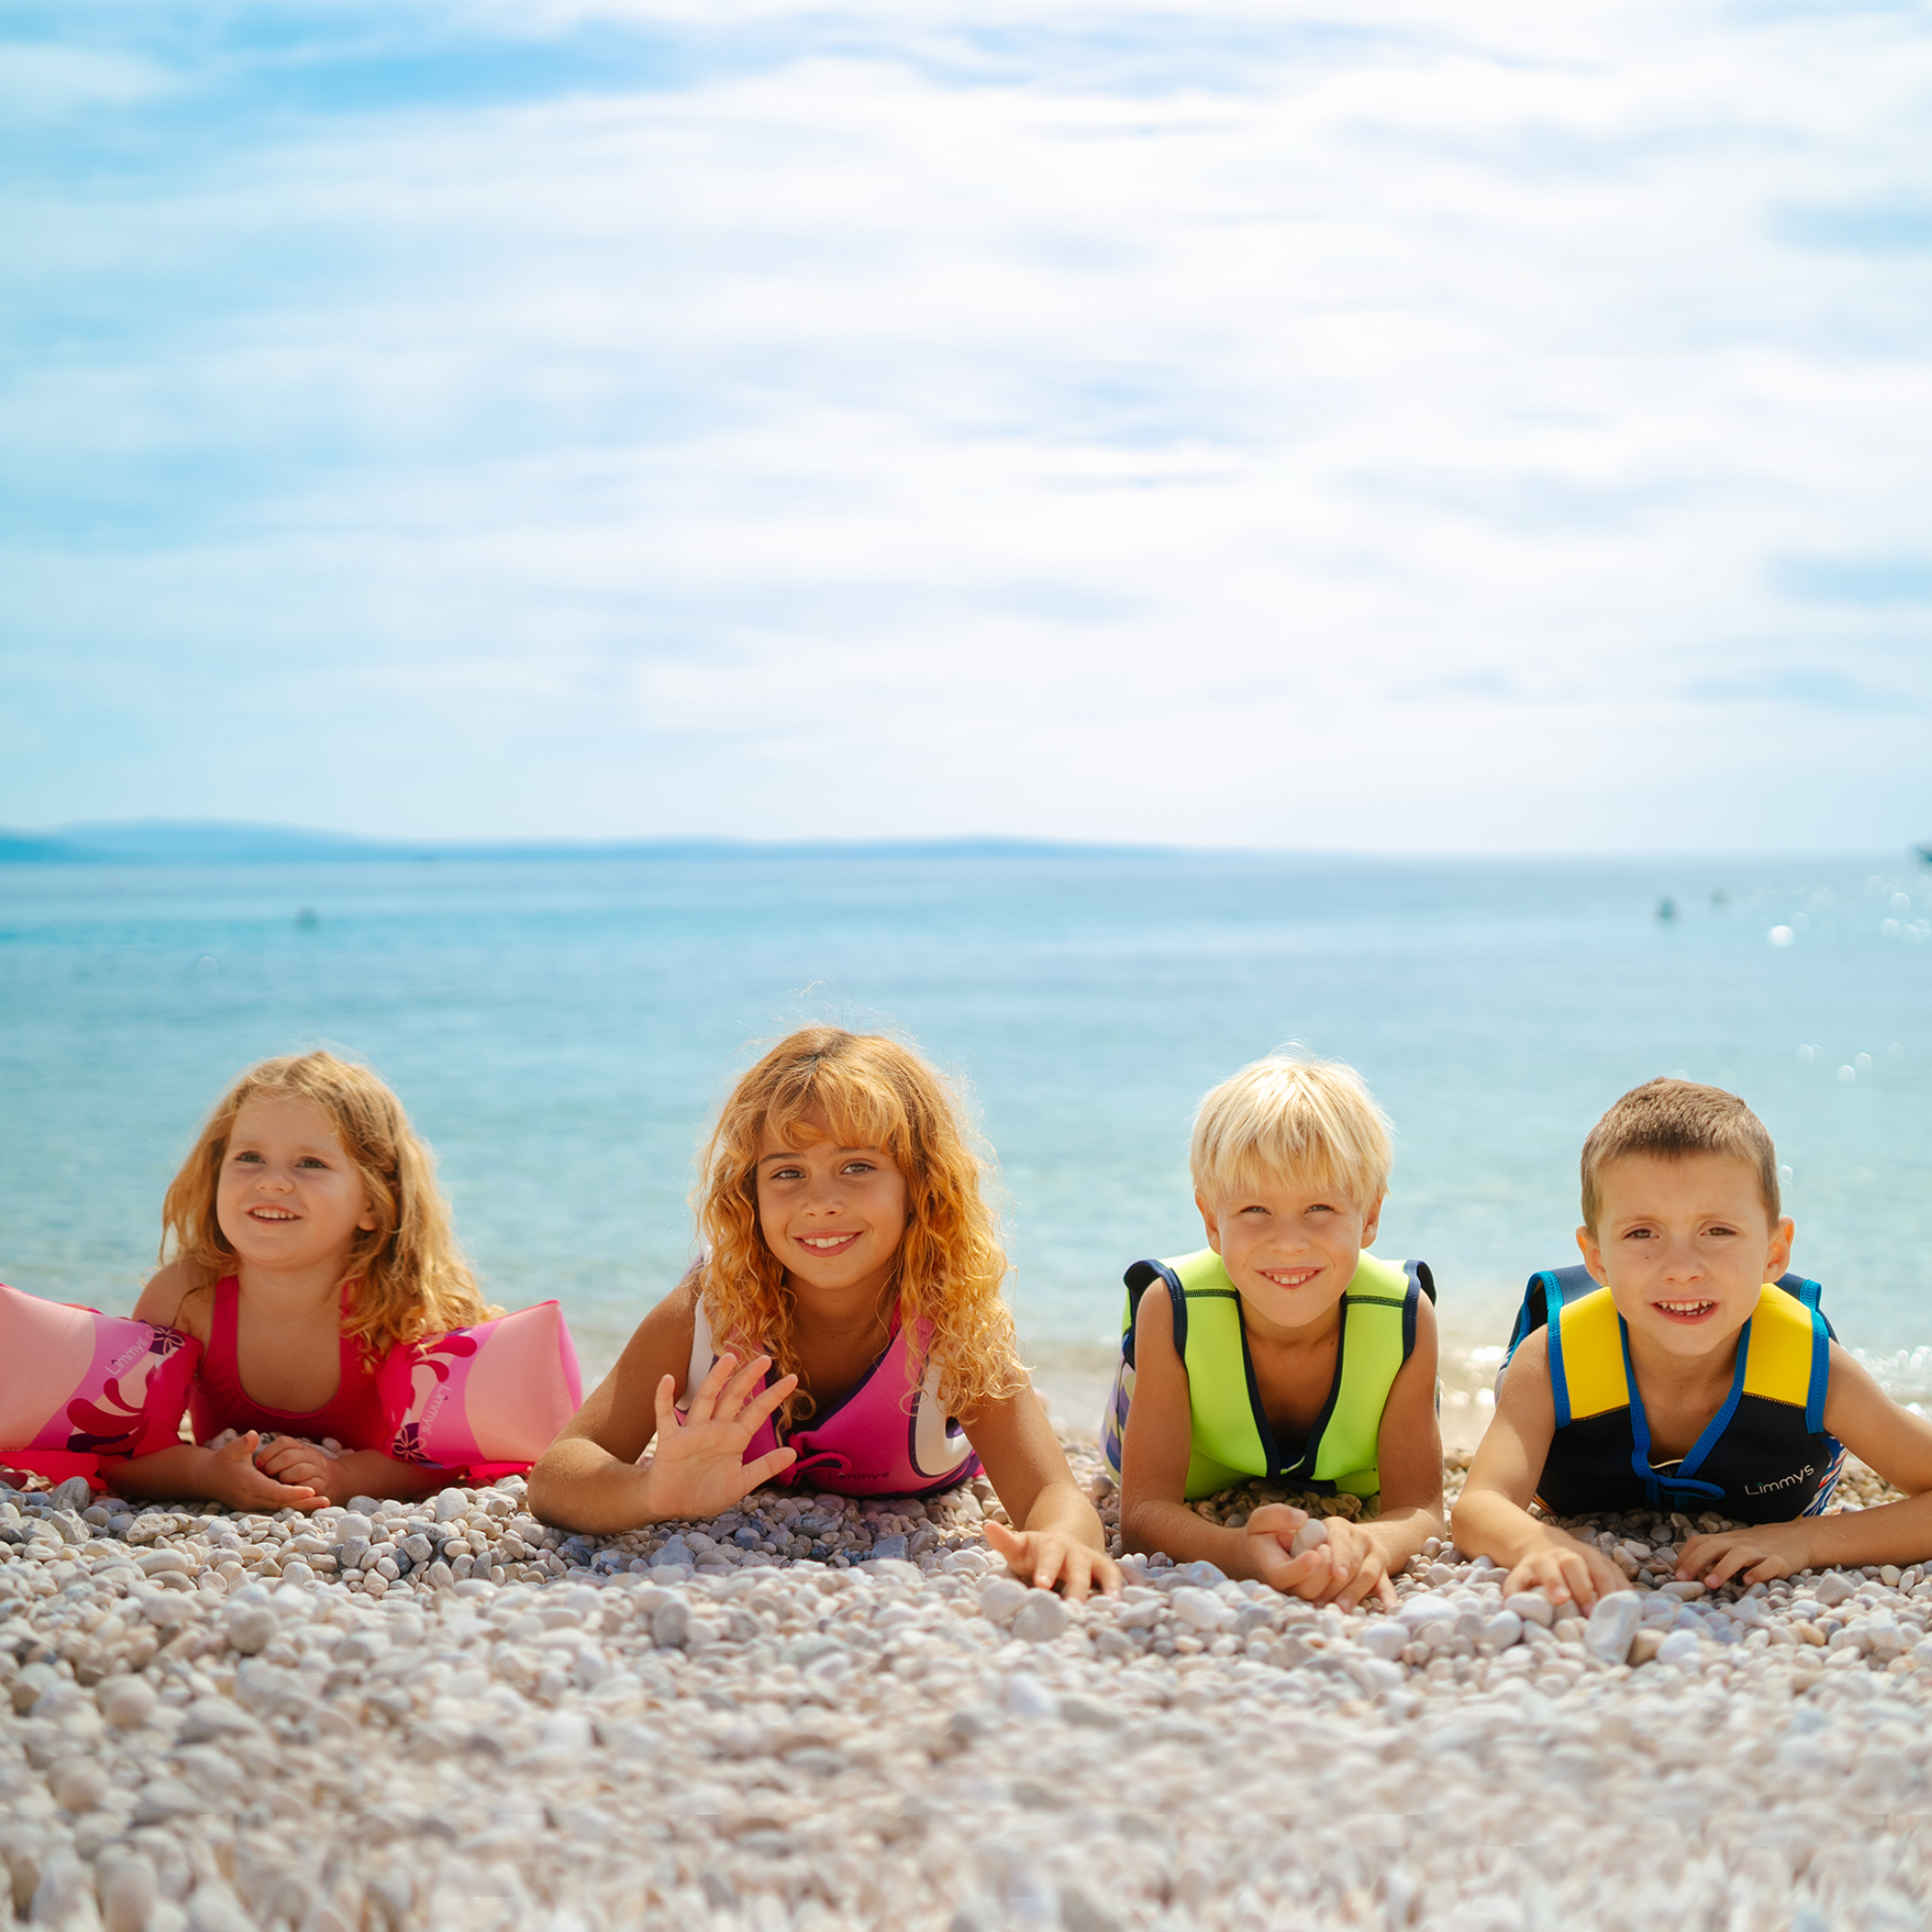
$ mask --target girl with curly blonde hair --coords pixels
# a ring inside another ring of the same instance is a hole
[[[980,1189],[980,1168],[942,1078],[911,1050],[887,1037],[813,1026],[782,1039],[738,1081],[708,1140],[694,1202],[706,1255],[640,1324],[618,1363],[529,1475],[531,1507],[551,1520],[583,1532],[613,1533],[658,1520],[708,1517],[731,1507],[767,1480],[849,1494],[931,1493],[985,1470],[1015,1528],[989,1522],[988,1539],[1019,1576],[1076,1597],[1118,1584],[1095,1510],[1077,1487],[1015,1352],[1011,1320],[1001,1293],[1008,1264]]]
[[[357,1495],[409,1497],[441,1487],[450,1472],[392,1459],[375,1372],[391,1347],[484,1321],[502,1312],[484,1303],[454,1237],[430,1150],[414,1132],[397,1097],[370,1069],[322,1051],[266,1061],[242,1073],[217,1103],[164,1197],[161,1264],[135,1307],[136,1319],[185,1331],[203,1346],[188,1398],[196,1442],[105,1465],[112,1487],[127,1496],[204,1497],[246,1510],[315,1509]],[[325,1437],[346,1445],[339,1457],[316,1445]],[[206,1445],[227,1432],[240,1432],[219,1449]]]

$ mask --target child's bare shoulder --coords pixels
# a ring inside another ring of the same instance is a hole
[[[135,1319],[160,1326],[176,1327],[205,1344],[210,1338],[214,1278],[207,1269],[178,1261],[165,1264],[147,1283],[133,1312]]]

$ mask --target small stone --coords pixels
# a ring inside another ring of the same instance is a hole
[[[1520,1593],[1507,1599],[1506,1607],[1525,1623],[1533,1623],[1545,1629],[1552,1628],[1555,1616],[1555,1609],[1548,1597],[1538,1589]]]
[[[1483,1650],[1500,1652],[1517,1644],[1521,1638],[1524,1627],[1522,1618],[1515,1608],[1505,1607],[1484,1623],[1478,1641]]]
[[[107,1680],[98,1687],[95,1693],[98,1706],[108,1724],[119,1730],[132,1730],[146,1723],[156,1710],[158,1699],[156,1692],[141,1677],[122,1676]]]
[[[438,1523],[446,1523],[464,1517],[469,1507],[469,1498],[461,1489],[446,1488],[436,1494],[433,1511],[434,1519]]]
[[[1070,1620],[1068,1609],[1060,1597],[1049,1591],[1034,1588],[1012,1618],[1009,1626],[1012,1635],[1030,1643],[1051,1642],[1064,1634]]]
[[[275,1611],[266,1605],[250,1605],[231,1613],[226,1622],[224,1632],[229,1648],[244,1656],[256,1656],[279,1635],[280,1623]]]
[[[1058,1716],[1058,1702],[1050,1691],[1026,1670],[1014,1674],[1009,1681],[1005,1700],[1007,1708],[1016,1716],[1036,1719],[1050,1719]]]
[[[1662,1631],[1653,1627],[1642,1627],[1634,1634],[1627,1661],[1634,1665],[1640,1665],[1655,1661],[1666,1639]]]
[[[1825,1609],[1833,1609],[1852,1599],[1857,1593],[1857,1582],[1836,1571],[1825,1575],[1812,1591],[1812,1596]]]
[[[681,1564],[695,1568],[696,1559],[693,1548],[683,1537],[673,1535],[648,1559],[653,1568],[672,1564]]]
[[[117,1847],[111,1856],[103,1855],[99,1875],[99,1910],[104,1932],[146,1932],[155,1911],[157,1892],[156,1867],[145,1855]]]
[[[658,1605],[652,1614],[651,1625],[653,1641],[660,1648],[680,1648],[688,1641],[691,1622],[689,1606],[683,1597],[674,1595]]]
[[[1662,1636],[1655,1654],[1655,1662],[1667,1664],[1695,1662],[1702,1647],[1702,1640],[1696,1632],[1681,1628]],[[1652,1634],[1639,1632],[1639,1636]]]
[[[96,1762],[88,1760],[68,1767],[61,1775],[55,1788],[55,1797],[65,1809],[76,1813],[88,1811],[100,1804],[111,1787],[106,1772]]]
[[[1591,1654],[1608,1662],[1619,1663],[1625,1662],[1641,1619],[1642,1604],[1636,1592],[1619,1590],[1601,1598],[1591,1612],[1583,1641]]]
[[[1327,1545],[1329,1539],[1326,1521],[1320,1518],[1311,1518],[1295,1531],[1291,1547],[1291,1556],[1298,1556],[1310,1549]]]
[[[1385,1661],[1396,1661],[1411,1639],[1408,1627],[1393,1617],[1369,1626],[1358,1639],[1359,1647],[1370,1656]]]
[[[979,1600],[980,1614],[990,1622],[1002,1627],[1009,1625],[1033,1591],[1010,1577],[999,1577],[990,1579],[981,1589]]]
[[[1220,1597],[1210,1590],[1183,1586],[1174,1591],[1170,1598],[1170,1605],[1177,1618],[1198,1631],[1218,1632],[1233,1619],[1233,1612]]]

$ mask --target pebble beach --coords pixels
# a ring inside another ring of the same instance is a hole
[[[517,1481],[297,1518],[90,1500],[76,1486],[0,1498],[0,1839],[18,1920],[78,1932],[463,1932],[683,1927],[1187,1928],[1198,1927],[1920,1927],[1932,1893],[1932,1570],[1833,1572],[1715,1597],[1668,1578],[1688,1520],[1619,1518],[1592,1525],[1634,1584],[1584,1620],[1500,1592],[1501,1573],[1445,1547],[1399,1580],[1395,1613],[1319,1611],[1211,1571],[1130,1559],[1122,1596],[1078,1607],[1018,1586],[983,1546],[984,1486],[923,1504],[764,1492],[724,1519],[605,1540],[563,1535],[533,1520]],[[1108,1516],[1111,1494],[1089,1444],[1067,1448]],[[1878,1500],[1875,1479],[1854,1469],[1839,1506]],[[1261,1492],[1216,1505],[1236,1520]]]

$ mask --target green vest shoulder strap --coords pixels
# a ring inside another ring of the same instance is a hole
[[[1137,1264],[1128,1273],[1123,1356],[1132,1367],[1134,1321],[1141,1295],[1156,1280],[1165,1280],[1170,1298],[1175,1343],[1188,1374],[1193,1437],[1185,1492],[1190,1500],[1256,1479],[1278,1479],[1312,1491],[1378,1494],[1378,1437],[1389,1388],[1413,1347],[1417,1297],[1435,1294],[1426,1264],[1390,1264],[1364,1253],[1344,1297],[1344,1323],[1330,1396],[1298,1454],[1285,1458],[1276,1445],[1256,1382],[1241,1318],[1239,1295],[1212,1249],[1165,1262]]]

